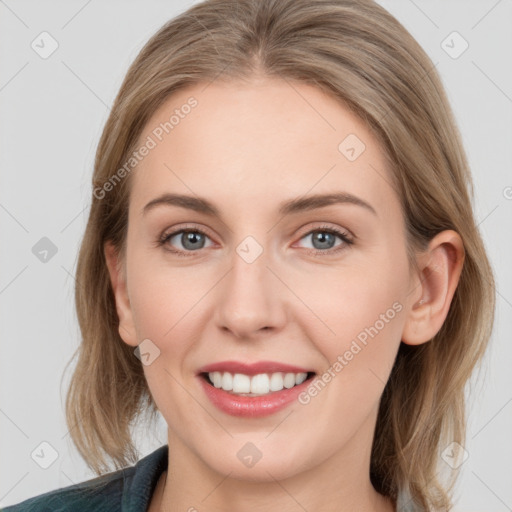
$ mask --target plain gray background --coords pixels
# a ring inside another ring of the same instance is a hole
[[[62,375],[79,341],[73,298],[76,256],[88,213],[94,152],[110,108],[129,64],[149,37],[166,21],[196,2],[180,1],[28,1],[0,0],[0,163],[1,175],[0,198],[1,245],[0,300],[1,349],[0,368],[0,506],[12,504],[36,495],[94,477],[73,448],[64,419],[64,397],[73,365]],[[512,348],[512,285],[510,265],[512,258],[512,0],[380,0],[381,4],[401,21],[431,57],[441,75],[461,130],[475,181],[475,213],[496,273],[498,293],[495,329],[480,379],[472,380],[467,443],[468,458],[460,468],[461,477],[455,493],[459,498],[455,511],[501,512],[512,509]],[[154,431],[137,430],[141,457],[167,442],[163,418]],[[30,45],[45,30],[59,43],[56,51],[44,60]],[[31,250],[44,236],[51,240],[58,251],[44,263]],[[43,441],[54,448],[56,461],[45,470],[30,455],[40,452]],[[469,46],[466,51],[454,59],[466,40]]]

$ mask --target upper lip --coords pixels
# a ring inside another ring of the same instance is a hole
[[[220,361],[203,366],[198,370],[198,374],[218,371],[221,372],[239,373],[249,375],[253,375],[265,373],[273,373],[277,372],[290,373],[307,373],[313,371],[302,367],[274,361],[260,361],[252,363],[245,363],[237,361]]]

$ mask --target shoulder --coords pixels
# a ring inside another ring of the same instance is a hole
[[[28,499],[17,504],[0,509],[0,512],[62,512],[77,511],[114,512],[124,510],[145,510],[159,476],[167,468],[167,444],[143,458],[134,466],[118,470],[87,481],[51,491]]]
[[[113,472],[85,482],[54,490],[26,500],[15,505],[4,508],[1,512],[60,512],[72,510],[79,510],[83,511],[94,510],[106,510],[104,505],[108,502],[111,510],[117,510],[117,508],[113,509],[112,505],[121,503],[124,478],[128,476],[133,472],[134,468],[130,468]]]

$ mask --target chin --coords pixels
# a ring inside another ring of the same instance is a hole
[[[305,453],[303,449],[284,444],[284,442],[276,439],[277,443],[271,446],[263,441],[253,443],[250,439],[255,436],[242,436],[231,446],[218,446],[213,453],[203,454],[199,453],[204,463],[214,471],[224,475],[230,474],[230,478],[244,481],[257,482],[272,482],[276,480],[282,480],[293,477],[299,473],[306,470],[315,465],[311,459],[308,464],[307,457],[314,455]],[[227,453],[233,454],[228,458]]]

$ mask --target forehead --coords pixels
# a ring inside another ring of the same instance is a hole
[[[150,147],[133,172],[131,202],[139,209],[157,194],[174,191],[211,198],[214,203],[225,201],[242,205],[252,198],[261,206],[310,193],[323,193],[343,190],[377,204],[395,199],[384,153],[378,142],[366,125],[340,101],[311,85],[277,79],[260,79],[249,83],[233,82],[219,82],[196,84],[171,95],[148,121],[139,139],[139,146],[145,144]]]

